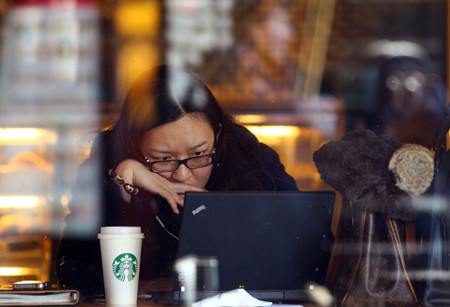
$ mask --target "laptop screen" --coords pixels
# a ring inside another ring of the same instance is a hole
[[[333,242],[333,238],[330,230],[335,193],[330,191],[319,192],[228,192],[186,193],[184,211],[178,248],[178,258],[190,255],[201,257],[214,257],[218,259],[219,282],[219,291],[225,291],[238,288],[249,290],[288,290],[303,289],[307,282],[323,283],[327,268]]]

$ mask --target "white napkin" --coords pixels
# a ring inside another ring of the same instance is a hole
[[[191,307],[222,307],[226,306],[237,307],[244,307],[267,306],[272,305],[272,302],[262,301],[257,299],[253,297],[249,294],[243,289],[236,289],[234,290],[228,291],[212,297],[207,298],[203,300],[193,303]]]

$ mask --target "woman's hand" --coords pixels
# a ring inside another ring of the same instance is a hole
[[[138,161],[133,159],[126,159],[119,163],[114,172],[123,179],[125,183],[128,183],[136,187],[146,190],[151,193],[156,194],[166,199],[175,214],[179,214],[178,206],[183,206],[184,200],[184,193],[187,191],[194,191],[203,192],[206,190],[187,184],[172,182],[161,176],[148,170],[148,169],[145,165]],[[127,193],[124,189],[121,189],[122,196],[128,203],[131,199],[131,195]]]

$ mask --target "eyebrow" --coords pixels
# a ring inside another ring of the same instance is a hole
[[[199,144],[195,145],[192,147],[187,150],[190,151],[194,150],[203,146],[208,143],[205,141],[204,141]],[[170,154],[171,152],[163,150],[161,150],[152,148],[150,149],[152,152],[156,152],[162,154]]]

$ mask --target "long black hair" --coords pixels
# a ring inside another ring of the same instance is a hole
[[[180,68],[165,65],[161,65],[139,76],[129,91],[125,99],[120,118],[111,130],[105,132],[104,157],[107,169],[114,168],[124,159],[131,158],[144,162],[139,148],[140,140],[144,133],[156,127],[175,121],[188,113],[205,117],[213,129],[216,141],[216,158],[207,189],[212,190],[253,190],[266,189],[272,179],[269,173],[259,165],[258,149],[259,141],[246,128],[236,123],[231,115],[223,110],[214,95],[204,83],[190,71]],[[258,173],[253,173],[249,170],[258,169]]]
[[[213,94],[200,80],[186,70],[163,65],[146,72],[139,76],[130,89],[124,101],[120,118],[111,131],[112,145],[117,152],[114,156],[115,164],[126,158],[142,159],[139,148],[141,137],[148,131],[154,128],[177,120],[186,114],[195,113],[203,115],[208,121],[214,131],[215,137],[219,133],[223,119],[223,112]]]

